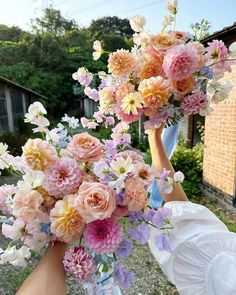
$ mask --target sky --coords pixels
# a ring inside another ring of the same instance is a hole
[[[81,0],[0,0],[0,23],[8,25],[16,25],[26,30],[30,30],[30,19],[40,16],[42,13],[42,8],[52,5],[56,9],[60,9],[63,15],[67,18],[76,20],[81,27],[90,25],[91,20],[106,16],[111,16],[116,15],[121,18],[128,18],[134,15],[141,15],[145,16],[147,20],[147,24],[146,28],[153,33],[158,33],[164,16],[168,14],[165,8],[167,0]],[[236,0],[179,0],[179,12],[177,18],[177,30],[188,31],[190,23],[200,22],[204,18],[210,21],[212,26],[210,32],[214,32],[221,29],[226,26],[232,25],[236,20]]]

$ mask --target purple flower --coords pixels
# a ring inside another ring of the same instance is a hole
[[[134,274],[131,272],[126,271],[124,267],[123,266],[119,266],[115,268],[113,279],[114,277],[114,282],[122,289],[126,289],[130,288],[130,287],[134,281]]]
[[[124,200],[124,195],[121,193],[117,194],[116,195],[116,204],[118,205],[122,205]]]
[[[158,235],[157,237],[156,235],[155,242],[156,247],[160,250],[158,251],[165,251],[172,252],[173,250],[173,245],[172,247],[171,242],[169,236],[163,235]]]
[[[114,125],[115,123],[115,121],[113,117],[111,116],[107,117],[106,116],[105,123],[105,127],[107,127],[111,125]]]
[[[107,156],[112,157],[117,153],[116,147],[116,143],[112,140],[106,140],[105,143],[105,151]]]
[[[128,229],[128,232],[130,236],[133,240],[135,240],[141,244],[146,244],[150,236],[150,227],[149,225],[142,222],[139,226],[135,227],[132,227]]]
[[[120,244],[115,253],[119,256],[121,257],[125,257],[129,256],[133,247],[133,246],[132,242],[128,239],[124,239]]]
[[[212,79],[213,77],[213,69],[209,67],[205,66],[201,69],[200,73],[205,76],[207,77],[205,78]]]
[[[144,213],[143,216],[146,221],[151,222],[152,222],[152,219],[156,212],[156,210],[154,209],[150,209]]]
[[[87,86],[88,87],[85,87],[84,91],[85,95],[89,96],[88,97],[96,102],[99,100],[99,92],[95,89],[91,89],[91,88]]]
[[[129,220],[132,221],[137,221],[141,220],[143,215],[142,211],[138,211],[136,212],[130,213],[128,217]]]
[[[152,223],[157,227],[160,228],[164,226],[166,220],[167,221],[172,215],[172,210],[166,207],[161,207],[163,208],[158,209],[155,213],[152,219]]]

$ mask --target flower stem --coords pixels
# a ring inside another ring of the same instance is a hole
[[[101,284],[110,279],[113,275],[113,273],[111,274],[106,278],[99,282],[97,282],[97,284]]]

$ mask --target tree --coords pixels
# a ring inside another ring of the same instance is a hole
[[[52,8],[46,8],[42,17],[41,18],[37,18],[31,22],[33,31],[40,32],[40,33],[47,32],[53,33],[57,35],[61,35],[68,31],[79,28],[75,20],[69,20],[62,16],[60,10],[56,10]]]
[[[112,16],[114,17],[105,17],[95,20],[93,20],[89,28],[90,32],[91,30],[92,36],[96,39],[100,39],[106,34],[110,35],[111,33],[117,35],[124,37],[131,37],[133,34],[133,30],[132,30],[128,19],[121,19],[116,16]]]

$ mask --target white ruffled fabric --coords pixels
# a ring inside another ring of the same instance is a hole
[[[158,250],[155,245],[155,237],[158,233],[158,230],[152,228],[149,243],[151,251],[170,281],[175,284],[178,290],[181,295],[231,295],[236,294],[236,234],[229,232],[227,228],[210,210],[203,206],[189,202],[173,201],[165,204],[165,206],[171,209],[173,213],[171,220],[174,227],[169,236],[174,249],[172,253]]]

